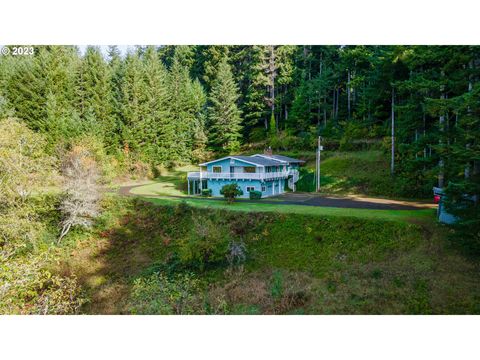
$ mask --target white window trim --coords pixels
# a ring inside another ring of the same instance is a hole
[[[220,172],[219,170],[220,174],[222,171],[222,166],[218,165],[214,165],[213,167],[212,165],[212,172],[216,173],[214,172],[216,172],[215,169],[216,168],[220,168]]]
[[[255,186],[246,186],[246,192],[255,191]],[[249,190],[250,187],[251,190]]]
[[[261,191],[264,192],[266,191],[266,185],[262,185],[261,187]]]

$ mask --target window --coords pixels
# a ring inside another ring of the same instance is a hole
[[[220,166],[213,166],[213,172],[216,173],[221,173],[222,171],[222,167]]]
[[[244,173],[254,173],[256,172],[256,168],[253,166],[247,166],[245,167],[244,168]]]
[[[264,185],[261,186],[261,191],[264,192],[266,191],[266,186]]]
[[[246,189],[247,192],[255,191],[255,187],[253,186],[247,186]]]

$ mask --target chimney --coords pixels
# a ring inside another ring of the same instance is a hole
[[[272,149],[270,146],[264,150],[264,155],[271,156],[272,156]]]

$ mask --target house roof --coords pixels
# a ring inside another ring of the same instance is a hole
[[[272,155],[272,157],[278,160],[285,161],[289,163],[305,163],[305,161],[298,159],[293,158],[281,155]]]
[[[251,162],[261,166],[277,166],[282,165],[285,163],[284,162],[271,158],[258,157],[254,155],[252,156],[235,156],[233,157],[246,162]]]
[[[256,154],[251,156],[235,155],[228,156],[200,164],[200,166],[204,166],[213,163],[226,159],[235,159],[247,163],[258,166],[278,166],[282,165],[286,163],[303,163],[304,161],[279,155],[273,155],[271,156],[259,154]]]
[[[283,163],[287,162],[288,163],[304,163],[305,161],[281,155],[268,155],[260,154],[256,154],[252,156],[259,157],[269,159],[271,159],[279,161]]]
[[[221,158],[202,163],[198,165],[203,166],[213,163],[223,160],[228,159],[235,159],[254,165],[262,165],[257,162],[253,162],[257,159],[254,159],[248,156],[239,156],[231,155],[233,156],[228,156]]]

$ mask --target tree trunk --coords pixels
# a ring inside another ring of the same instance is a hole
[[[438,187],[443,188],[444,186],[445,179],[444,178],[444,160],[441,154],[440,158],[438,166],[439,166],[438,182]],[[439,144],[442,145],[443,141],[442,138],[444,130],[445,120],[445,115],[441,114],[439,118],[439,122],[440,134]],[[441,89],[441,100],[445,99],[444,87],[442,84]]]
[[[271,115],[272,113],[275,117],[275,85],[276,75],[275,52],[275,48],[272,44],[269,47],[269,65],[268,69],[270,80],[269,78],[270,91],[271,111]],[[275,123],[276,131],[278,131],[278,120],[279,119],[275,118]]]
[[[395,97],[394,89],[392,86],[392,90],[391,111],[391,175],[394,175],[394,169],[395,149],[395,110],[394,112],[395,101],[394,103]]]
[[[327,110],[326,95],[324,95],[324,99],[323,104],[324,102],[323,113],[323,117],[324,127],[326,127],[327,119]]]
[[[335,119],[338,119],[339,103],[339,91],[340,91],[339,87],[337,87],[336,100],[335,117]]]
[[[335,103],[336,93],[336,89],[334,86],[332,96],[332,113],[331,118],[334,119],[335,119]]]
[[[351,77],[351,73],[349,69],[347,71],[347,105],[348,115],[348,119],[350,119],[351,113],[351,91],[350,87]]]

